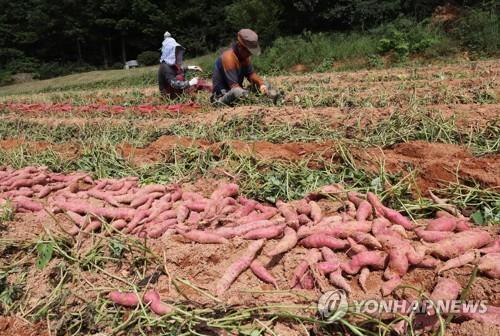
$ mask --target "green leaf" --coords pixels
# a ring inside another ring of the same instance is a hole
[[[38,243],[37,246],[38,257],[36,261],[36,267],[39,269],[43,269],[49,262],[52,258],[53,252],[53,248],[52,244],[48,243]]]
[[[475,224],[479,224],[480,225],[484,224],[484,218],[480,210],[478,210],[472,214],[471,217]]]

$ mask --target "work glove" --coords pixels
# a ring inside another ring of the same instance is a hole
[[[201,67],[194,65],[190,65],[186,68],[189,70],[201,72],[203,71]]]
[[[266,95],[268,94],[268,89],[266,85],[264,84],[262,84],[259,89],[261,93],[261,94]]]
[[[193,78],[188,82],[190,86],[194,86],[198,84],[199,82],[199,81],[198,77],[195,77]]]

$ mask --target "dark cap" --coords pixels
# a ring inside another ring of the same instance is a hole
[[[237,37],[238,41],[246,48],[247,48],[252,55],[259,55],[260,53],[260,47],[258,41],[258,36],[253,30],[249,29],[242,29],[238,32]]]

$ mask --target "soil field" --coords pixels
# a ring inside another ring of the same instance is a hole
[[[267,79],[285,94],[275,107],[266,97],[254,96],[234,107],[213,107],[205,93],[172,101],[159,97],[156,87],[144,87],[47,90],[0,97],[0,335],[192,334],[211,335],[499,335],[500,322],[500,141],[499,60],[454,65],[282,76]],[[406,311],[360,313],[353,310],[359,300],[396,300],[408,303],[425,300],[429,295],[435,300],[459,299],[486,304],[486,312],[466,313],[462,302],[459,311],[418,314]],[[322,315],[317,301],[341,289],[351,308],[337,318]]]

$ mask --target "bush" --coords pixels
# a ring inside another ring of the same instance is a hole
[[[440,26],[431,24],[426,20],[418,23],[412,19],[400,18],[389,24],[380,27],[373,31],[376,34],[382,34],[383,36],[379,41],[377,50],[381,53],[386,53],[393,52],[399,62],[405,61],[410,54],[420,54],[425,55],[441,44],[449,46],[449,40],[445,35]],[[448,53],[452,50],[439,48],[437,50],[443,53]]]
[[[82,63],[84,64],[74,63],[64,63],[53,62],[49,63],[44,63],[36,70],[37,74],[36,79],[47,79],[55,77],[84,72],[96,70],[97,68],[88,64]]]
[[[363,58],[376,52],[376,39],[369,35],[361,35],[356,33],[344,34],[336,34],[314,33],[306,32],[299,36],[285,37],[277,38],[271,47],[266,49],[260,57],[254,58],[254,65],[261,71],[267,73],[274,73],[286,70],[297,64],[303,64],[308,68],[323,71],[331,70],[331,64],[335,61],[339,61],[357,58]]]
[[[0,71],[0,86],[8,85],[13,83],[14,81],[14,79],[12,77],[12,73],[9,71]]]
[[[491,11],[480,9],[470,9],[459,19],[453,32],[455,36],[459,39],[463,47],[465,47],[474,52],[495,55],[499,53],[500,46],[499,15],[492,9]]]
[[[160,54],[156,51],[143,51],[145,52],[141,52],[137,57],[137,60],[141,66],[149,66],[154,65],[159,63]]]

